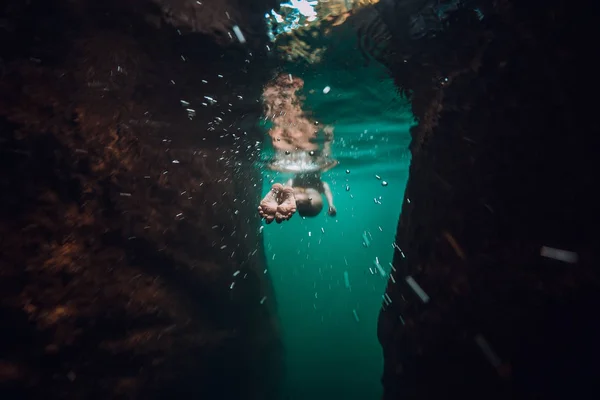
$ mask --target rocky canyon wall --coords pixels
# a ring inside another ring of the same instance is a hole
[[[559,0],[523,2],[472,2],[480,5],[453,13],[442,31],[411,41],[396,18],[393,49],[383,56],[401,90],[411,97],[418,124],[413,131],[412,164],[397,234],[393,274],[386,289],[391,301],[385,303],[380,314],[378,332],[385,356],[384,399],[474,398],[507,399],[593,398],[597,394],[599,325],[595,319],[599,304],[600,275],[595,260],[594,222],[597,218],[594,191],[594,95],[598,84],[590,81],[584,38],[595,36],[591,1],[575,5]]]
[[[249,17],[235,23],[248,33],[262,28],[254,23],[259,1],[230,11],[232,16],[197,13],[193,24],[170,26],[173,14],[167,15],[151,1],[11,1],[2,6],[0,85],[0,183],[2,192],[0,211],[0,398],[174,398],[275,399],[281,356],[275,306],[255,210],[261,189],[260,174],[252,167],[262,135],[253,127],[261,111],[256,100],[270,72],[259,37],[249,36],[245,47],[235,39],[219,48],[214,37],[192,32],[207,24],[230,25],[238,13]]]

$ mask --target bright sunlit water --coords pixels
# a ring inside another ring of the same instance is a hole
[[[263,233],[267,254],[269,272],[275,287],[285,349],[286,377],[282,399],[377,399],[381,397],[382,352],[376,336],[377,320],[392,260],[394,239],[408,174],[410,159],[408,147],[410,141],[409,128],[414,122],[407,101],[400,98],[392,82],[382,67],[372,63],[366,67],[356,51],[356,61],[347,64],[331,57],[315,67],[290,67],[283,71],[304,78],[305,109],[313,112],[312,117],[320,123],[334,125],[333,157],[340,161],[339,165],[322,176],[332,189],[338,216],[332,218],[326,214],[327,204],[317,217],[303,219],[297,215],[282,224],[265,225]],[[263,196],[270,189],[271,181],[284,183],[291,175],[264,170]],[[374,263],[377,257],[386,274],[385,278],[378,273]],[[365,231],[370,241],[369,248],[362,245]],[[350,290],[346,286],[344,272],[348,275]],[[331,90],[325,95],[322,90],[328,86]],[[355,51],[349,44],[348,51]]]

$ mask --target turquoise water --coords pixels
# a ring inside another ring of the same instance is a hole
[[[284,71],[305,79],[305,109],[312,111],[312,117],[321,123],[335,126],[332,154],[341,164],[323,175],[323,179],[331,185],[338,213],[336,217],[327,216],[326,208],[317,217],[303,219],[296,214],[286,223],[265,225],[263,232],[268,260],[268,270],[274,283],[286,354],[286,378],[282,399],[377,399],[381,397],[382,352],[376,336],[377,317],[382,301],[393,252],[392,247],[407,179],[410,160],[408,149],[410,138],[408,131],[413,121],[407,102],[399,97],[393,84],[382,67],[375,64],[363,66],[361,62],[353,62],[351,68],[333,57],[316,66],[308,68],[290,67]],[[292,175],[264,171],[263,196],[269,189],[272,181],[284,183]],[[386,274],[385,278],[378,274],[374,262],[377,257]],[[362,244],[365,231],[370,241],[369,248]],[[344,52],[344,57],[361,57],[357,54]],[[350,290],[346,286],[344,272],[348,275]],[[326,85],[331,88],[327,94],[322,93]]]

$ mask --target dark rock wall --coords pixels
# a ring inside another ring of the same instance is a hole
[[[212,35],[214,39],[223,44],[231,43],[232,39],[237,40],[232,33],[233,26],[237,25],[243,28],[245,39],[254,42],[259,42],[264,39],[263,18],[265,12],[278,6],[279,2],[275,0],[248,1],[242,0],[206,0],[200,1],[178,0],[150,0],[162,10],[164,20],[168,23],[188,31],[199,32]]]
[[[281,355],[275,305],[266,267],[258,220],[254,215],[261,188],[260,175],[251,165],[258,154],[255,143],[263,137],[253,126],[261,111],[257,100],[263,83],[269,78],[270,67],[259,48],[218,47],[211,38],[195,34],[183,37],[163,22],[156,5],[141,1],[103,2],[17,1],[7,3],[2,11],[0,82],[0,214],[0,398],[174,398],[275,399]],[[218,101],[203,107],[205,94]],[[195,109],[195,116],[190,120],[185,108]]]
[[[392,301],[381,309],[378,332],[385,356],[384,399],[468,398],[503,399],[595,398],[598,394],[599,325],[598,320],[600,277],[595,259],[594,220],[598,220],[593,185],[596,168],[595,107],[596,82],[592,82],[585,41],[595,36],[591,1],[577,5],[558,0],[522,2],[481,2],[487,12],[480,22],[469,9],[454,13],[445,32],[394,49],[387,61],[400,88],[411,97],[418,125],[413,132],[413,158],[398,230],[394,260],[395,270],[386,290]],[[572,251],[579,256],[575,264],[540,256],[542,245]],[[424,301],[406,281],[410,275],[428,297]]]

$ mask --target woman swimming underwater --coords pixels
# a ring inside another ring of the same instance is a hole
[[[297,211],[301,217],[313,217],[319,215],[324,206],[322,195],[324,195],[328,203],[328,215],[335,216],[337,212],[329,184],[321,179],[321,173],[327,171],[336,166],[338,162],[331,158],[331,143],[333,139],[333,128],[328,126],[320,130],[315,122],[308,119],[302,110],[300,101],[295,93],[304,86],[300,78],[282,74],[277,77],[264,88],[263,95],[266,115],[272,116],[273,127],[268,131],[276,153],[268,168],[276,171],[294,173],[294,177],[288,180],[285,184],[275,183],[260,203],[258,210],[260,215],[268,224],[275,220],[279,223],[290,218]],[[321,149],[316,141],[319,131],[323,132],[325,139]]]

